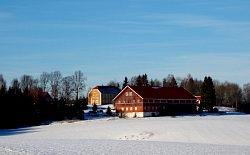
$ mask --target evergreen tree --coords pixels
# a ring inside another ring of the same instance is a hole
[[[147,78],[147,74],[141,75],[143,76],[139,75],[136,79],[136,86],[149,86],[149,83]]]
[[[187,84],[186,88],[190,93],[195,94],[195,90],[193,76],[192,78],[191,74],[188,74],[187,80]]]
[[[177,87],[177,83],[175,78],[174,75],[170,74],[168,74],[168,77],[163,79],[163,87]]]
[[[93,113],[94,112],[97,112],[97,105],[95,103],[92,108]]]
[[[74,104],[76,113],[76,118],[79,120],[83,120],[84,119],[83,114],[82,107],[79,101],[80,100],[76,100],[75,105]]]
[[[215,106],[216,102],[216,98],[214,85],[211,77],[205,77],[202,85],[201,97],[202,99],[201,106],[203,109],[207,109],[210,113],[212,111],[214,106]]]
[[[177,83],[175,78],[174,75],[171,79],[170,86],[173,87],[177,87]]]
[[[163,82],[163,87],[167,87],[168,85],[167,80],[168,79],[164,78],[162,84]]]
[[[34,121],[32,120],[34,119],[33,112],[33,105],[34,103],[32,97],[28,88],[27,86],[23,91],[21,98],[21,101],[19,101],[21,105],[20,104],[20,109],[18,109],[18,110],[20,114],[18,117],[18,119],[20,123],[20,125],[32,125]]]
[[[129,82],[128,83],[128,78],[126,76],[125,79],[123,83],[122,89],[123,89],[127,86]]]
[[[106,112],[106,114],[110,116],[112,113],[111,109],[108,105]]]
[[[143,84],[141,75],[139,75],[136,80],[136,86],[142,86]]]
[[[2,75],[0,73],[0,123],[1,121],[0,126],[0,128],[5,128],[7,123],[9,122],[6,119],[6,114],[8,114],[8,112],[6,108],[8,104],[7,103],[7,91],[6,84],[5,80],[4,80]]]
[[[148,77],[147,79],[147,74],[144,74],[142,77],[142,85],[145,86],[149,86]]]

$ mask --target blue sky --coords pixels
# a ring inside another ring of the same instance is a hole
[[[0,2],[0,72],[9,83],[15,78],[19,78],[25,74],[38,78],[42,72],[50,72],[58,70],[65,76],[73,75],[74,71],[81,70],[87,78],[87,87],[92,87],[96,85],[105,85],[111,80],[123,81],[125,76],[130,77],[146,73],[149,78],[161,80],[169,74],[173,74],[176,77],[185,77],[190,73],[194,78],[203,79],[206,75],[222,82],[227,81],[237,83],[241,86],[250,82],[250,1],[246,0],[212,0],[208,1],[198,0],[102,0],[76,0],[72,1],[64,0],[46,0],[40,1],[26,0],[22,1],[16,0],[11,1],[4,0]]]

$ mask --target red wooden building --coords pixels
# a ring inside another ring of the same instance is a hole
[[[145,117],[150,116],[169,115],[173,115],[181,113],[194,113],[196,110],[196,100],[198,99],[185,89],[181,87],[155,87],[133,86],[126,86],[113,100],[116,110],[119,114],[119,116],[128,117]]]

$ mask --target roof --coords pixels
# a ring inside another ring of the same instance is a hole
[[[52,99],[51,95],[47,92],[42,92],[40,95],[40,97],[45,98],[50,97],[48,98]]]
[[[199,100],[201,100],[201,96],[194,96]]]
[[[154,87],[136,86],[131,86],[130,88],[132,89],[139,95],[143,98],[160,99],[195,99],[196,101],[196,97],[189,92],[185,89],[182,87]]]
[[[41,95],[42,97],[46,97],[44,96],[48,94],[48,92],[42,92]]]
[[[118,88],[114,86],[97,86],[92,89],[97,89],[103,94],[119,94],[121,90]]]

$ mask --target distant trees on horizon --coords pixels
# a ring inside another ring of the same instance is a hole
[[[124,81],[122,82],[113,81],[112,79],[107,85],[116,86],[120,88],[120,86],[122,86],[121,90],[122,89],[128,85],[130,85],[130,86],[152,86],[152,87],[182,87],[189,91],[189,92],[192,93],[194,96],[201,96],[204,93],[202,89],[204,87],[204,81],[206,81],[207,82],[208,79],[207,78],[209,77],[210,85],[213,84],[214,90],[215,91],[215,98],[213,97],[214,106],[228,106],[229,107],[237,108],[239,111],[250,113],[250,84],[245,84],[243,85],[243,89],[238,84],[235,83],[231,83],[231,82],[225,81],[225,82],[221,82],[217,80],[212,80],[212,78],[208,76],[208,77],[204,77],[204,80],[199,80],[197,78],[193,78],[191,74],[188,74],[187,77],[181,78],[181,77],[177,77],[176,79],[175,76],[173,74],[168,74],[167,77],[160,80],[156,78],[156,79],[151,79],[149,80],[147,74],[142,74],[143,75],[133,76],[130,79],[128,77],[125,77]],[[216,100],[214,101],[214,99]],[[209,108],[208,106],[207,108]]]
[[[86,87],[85,82],[87,78],[84,75],[82,71],[79,70],[74,72],[74,75],[63,77],[60,71],[54,71],[50,73],[46,72],[41,73],[40,78],[34,78],[29,75],[25,75],[21,76],[19,81],[16,77],[8,87],[2,74],[0,74],[0,119],[1,121],[0,128],[21,126],[38,124],[47,120],[60,120],[65,118],[72,119],[72,118],[83,119],[82,110],[86,107],[88,99],[81,94]],[[125,88],[127,85],[134,86],[170,87],[182,87],[184,88],[194,95],[199,96],[203,96],[204,102],[202,106],[211,111],[213,106],[227,106],[236,108],[240,111],[250,113],[250,84],[244,84],[242,89],[238,84],[229,82],[221,82],[217,80],[214,80],[210,77],[205,77],[204,80],[198,80],[197,78],[193,78],[190,74],[183,78],[180,77],[176,78],[173,74],[169,74],[161,80],[157,79],[149,79],[147,74],[141,74],[143,75],[134,76],[130,78],[126,76],[122,82],[118,82],[112,79],[107,85],[119,87],[121,89]],[[49,92],[49,93],[53,99],[53,104],[45,104],[40,95],[44,92]],[[212,91],[212,95],[208,94]]]

